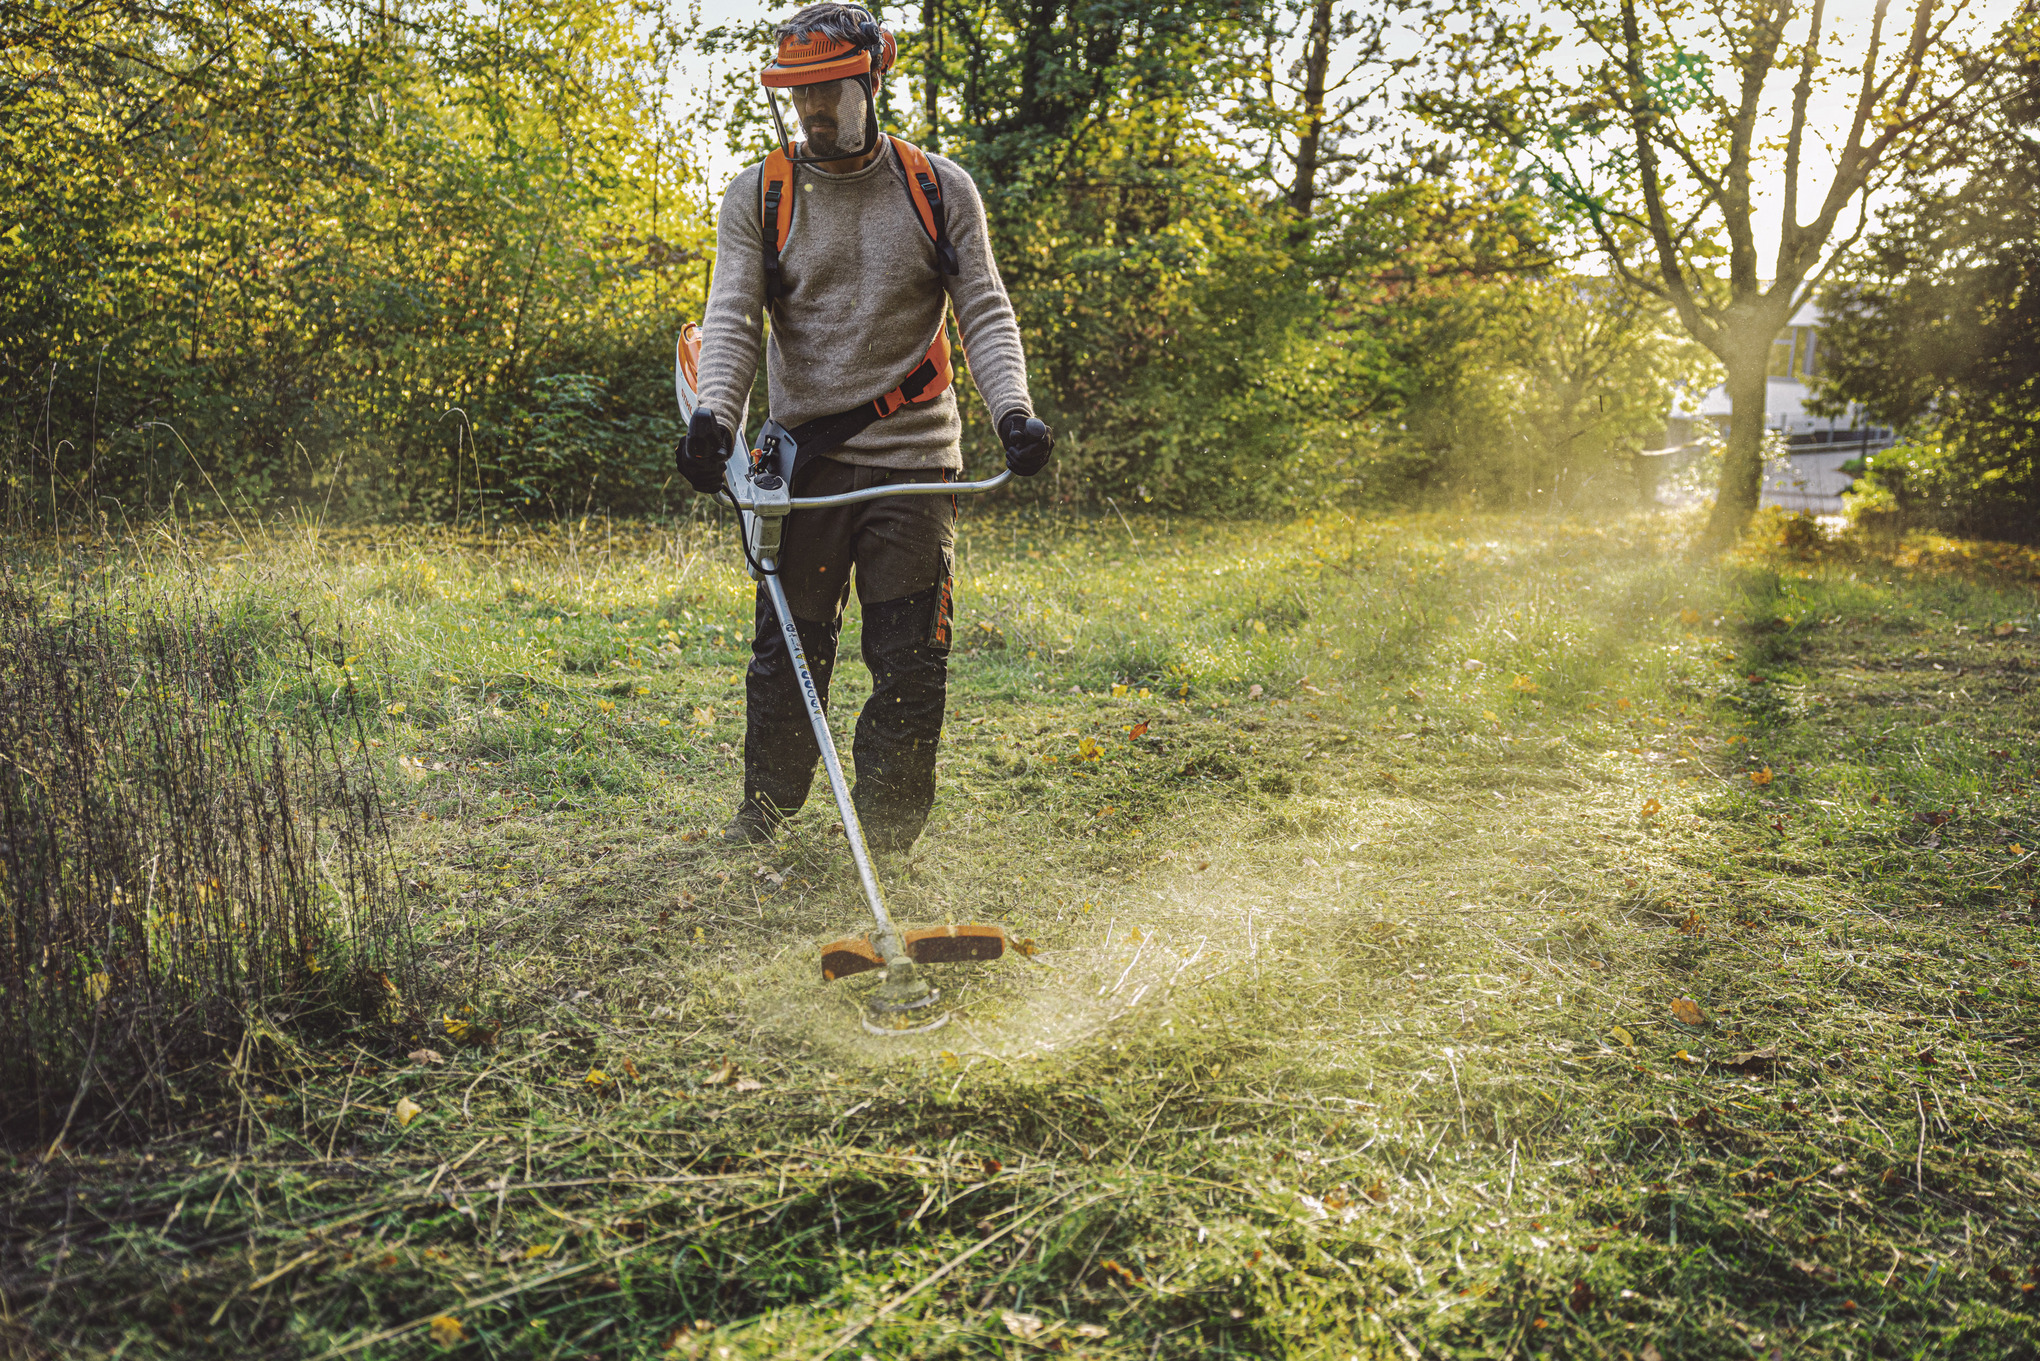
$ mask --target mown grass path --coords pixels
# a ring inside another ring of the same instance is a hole
[[[962,543],[960,634],[938,816],[915,855],[881,867],[906,922],[996,920],[1039,951],[943,979],[955,1018],[933,1036],[878,1041],[856,1027],[853,982],[823,985],[815,947],[862,925],[847,859],[819,798],[776,846],[731,852],[704,838],[734,799],[748,590],[716,538],[633,533],[518,541],[256,545],[210,557],[211,589],[324,601],[335,676],[373,691],[407,873],[444,990],[422,1028],[338,1052],[276,1039],[221,1077],[187,1126],[146,1145],[11,1154],[0,1332],[21,1355],[1471,1357],[2020,1356],[2037,1349],[2033,1073],[2040,630],[2030,561],[1978,562],[1958,545],[1695,565],[1667,527],[1426,518],[1220,527],[979,517]],[[846,665],[839,714],[862,696]]]

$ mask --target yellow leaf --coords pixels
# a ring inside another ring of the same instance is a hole
[[[715,719],[715,713],[712,707],[694,707],[691,711],[691,718],[694,723],[701,726],[707,726],[712,725]]]
[[[584,1080],[589,1085],[593,1087],[600,1087],[607,1084],[608,1080],[607,1076],[601,1069],[591,1068]]]
[[[1655,817],[1661,813],[1662,806],[1659,800],[1653,797],[1647,800],[1640,809],[1639,816],[1646,819]]]
[[[1111,696],[1115,698],[1124,697],[1128,692],[1129,687],[1125,684],[1115,683],[1111,687]]]
[[[1697,625],[1701,619],[1700,611],[1690,608],[1686,608],[1681,611],[1678,617],[1681,624],[1690,627]]]
[[[1758,771],[1750,772],[1749,777],[1753,785],[1763,786],[1772,782],[1774,778],[1772,770],[1767,766]]]
[[[557,1248],[560,1240],[556,1240],[550,1243],[533,1245],[525,1250],[524,1259],[528,1261],[535,1260],[551,1255]]]
[[[1632,701],[1625,698],[1617,699],[1617,709],[1626,710],[1632,707]]]
[[[89,1001],[96,1005],[104,999],[110,991],[112,983],[111,975],[104,972],[94,972],[85,978],[85,990]]]
[[[1625,1047],[1633,1050],[1636,1046],[1631,1032],[1621,1025],[1614,1025],[1609,1032],[1610,1037],[1616,1040]]]
[[[1103,749],[1099,743],[1093,738],[1086,737],[1079,740],[1079,758],[1089,761],[1094,761],[1100,759]]]
[[[387,706],[386,713],[393,715],[402,715],[406,710],[406,705],[400,701]]]
[[[1533,693],[1539,691],[1539,687],[1527,674],[1518,674],[1512,679],[1510,689],[1525,693]]]
[[[945,1068],[954,1069],[960,1065],[960,1061],[957,1055],[951,1051],[943,1050],[939,1056],[940,1061]]]
[[[1709,1024],[1708,1013],[1696,1002],[1689,998],[1680,997],[1673,1000],[1669,1009],[1674,1019],[1680,1023],[1688,1026],[1699,1027]]]
[[[1499,722],[1498,717],[1492,710],[1482,710],[1482,718],[1490,722]]]
[[[430,1320],[429,1329],[433,1341],[443,1346],[451,1346],[462,1342],[465,1338],[464,1326],[456,1317],[449,1315],[440,1315]]]
[[[394,1109],[396,1118],[400,1127],[407,1127],[422,1111],[422,1107],[407,1097],[403,1097],[398,1100]]]
[[[709,1076],[703,1079],[703,1085],[708,1086],[722,1085],[733,1081],[738,1075],[740,1070],[733,1061],[725,1059],[718,1069]]]
[[[429,776],[430,770],[423,762],[408,756],[398,756],[396,763],[399,771],[414,782],[421,782]]]

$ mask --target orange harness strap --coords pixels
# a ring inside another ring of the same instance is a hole
[[[897,387],[870,402],[847,411],[810,420],[790,431],[803,457],[836,447],[878,419],[886,418],[908,405],[929,402],[950,387],[954,376],[946,325],[939,329],[923,360]],[[793,213],[793,164],[780,147],[767,154],[761,177],[761,208],[765,285],[768,303],[787,296],[779,259],[790,231]],[[939,178],[924,151],[897,137],[889,137],[906,176],[908,195],[934,247],[940,272],[954,277],[959,271],[957,256],[947,230],[946,211]]]

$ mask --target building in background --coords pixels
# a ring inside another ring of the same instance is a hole
[[[1765,427],[1784,434],[1786,446],[1785,466],[1766,466],[1761,504],[1820,514],[1841,514],[1843,493],[1852,483],[1862,459],[1893,444],[1891,429],[1863,424],[1863,414],[1853,404],[1841,418],[1816,417],[1806,412],[1807,379],[1819,373],[1821,324],[1818,312],[1811,304],[1800,311],[1773,345],[1766,390]],[[1695,419],[1711,421],[1724,436],[1730,425],[1731,406],[1725,387],[1716,387],[1702,396],[1695,412],[1674,414],[1666,443],[1675,445],[1691,439]]]

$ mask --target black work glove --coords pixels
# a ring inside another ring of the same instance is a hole
[[[698,493],[713,496],[725,486],[724,467],[733,441],[708,408],[696,407],[687,434],[676,449],[676,460],[679,472]]]
[[[1028,478],[1037,474],[1049,463],[1054,444],[1053,434],[1044,422],[1017,409],[1004,414],[998,422],[998,432],[1005,451],[1007,468],[1016,475]]]

